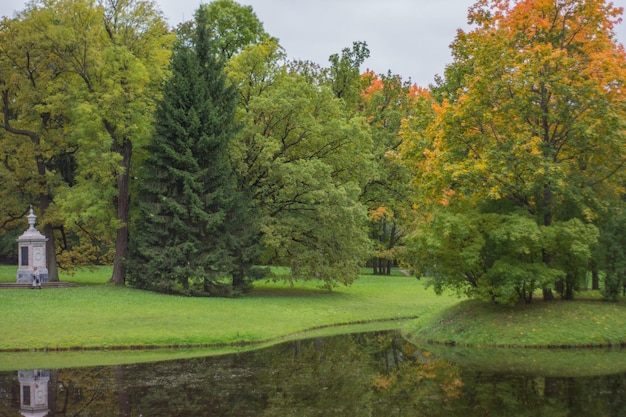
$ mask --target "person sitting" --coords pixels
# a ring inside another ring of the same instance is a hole
[[[40,274],[36,266],[34,268],[33,288],[33,289],[38,288],[36,289],[41,289],[42,287],[41,285]]]

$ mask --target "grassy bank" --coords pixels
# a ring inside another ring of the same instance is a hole
[[[412,322],[408,331],[412,339],[421,342],[481,347],[560,347],[617,346],[626,343],[626,303],[622,300],[616,303],[602,301],[593,293],[585,293],[580,296],[578,301],[562,301],[550,302],[536,301],[529,305],[501,306],[475,301],[464,301],[429,316],[423,316]]]
[[[280,283],[258,282],[250,295],[240,299],[196,298],[165,295],[106,285],[111,269],[101,268],[93,270],[82,270],[71,276],[62,276],[62,280],[79,284],[74,288],[35,290],[0,289],[0,300],[3,316],[0,321],[0,366],[30,359],[23,354],[10,351],[32,351],[55,352],[48,360],[61,360],[77,351],[89,350],[97,353],[88,357],[90,363],[110,363],[129,353],[116,350],[127,348],[176,347],[179,355],[205,354],[185,352],[188,347],[211,347],[211,354],[231,351],[247,344],[257,346],[291,338],[351,331],[333,326],[349,323],[369,323],[362,331],[398,327],[400,323],[383,321],[412,318],[401,325],[407,335],[416,342],[479,347],[557,347],[621,345],[626,341],[626,302],[613,303],[601,302],[597,293],[584,293],[581,301],[545,303],[538,301],[530,305],[507,307],[472,301],[463,301],[451,296],[438,296],[422,282],[398,273],[391,277],[362,276],[354,285],[330,293],[317,289],[316,283],[298,284],[293,287]],[[0,282],[15,282],[15,267],[0,267]],[[161,353],[142,354],[140,361]],[[313,329],[319,329],[317,333],[308,333]]]
[[[238,299],[196,298],[165,295],[105,285],[111,270],[103,269],[81,271],[72,276],[63,276],[62,280],[80,284],[75,288],[34,290],[0,289],[0,300],[3,316],[0,320],[0,350],[40,350],[138,348],[170,346],[181,347],[261,342],[296,334],[307,330],[340,324],[416,317],[434,312],[458,302],[457,298],[437,296],[425,288],[423,282],[398,274],[391,277],[364,276],[350,287],[338,289],[331,293],[317,289],[315,283],[299,284],[291,288],[287,284],[258,282],[250,296]],[[0,281],[14,282],[16,267],[1,267]]]

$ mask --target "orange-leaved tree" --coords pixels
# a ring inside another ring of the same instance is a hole
[[[592,247],[597,242],[598,229],[594,223],[606,209],[620,204],[626,157],[626,58],[623,47],[616,42],[613,29],[623,10],[601,0],[480,0],[470,9],[468,18],[473,30],[459,32],[451,47],[454,60],[432,90],[436,117],[427,129],[416,129],[406,123],[404,156],[415,169],[418,205],[425,219],[415,235],[414,248],[420,253],[419,264],[434,275],[437,288],[451,287],[474,296],[502,302],[531,301],[534,290],[543,288],[545,298],[551,298],[554,288],[565,298],[571,298],[588,270]]]
[[[359,114],[366,118],[371,130],[376,167],[374,176],[365,184],[362,194],[362,200],[368,208],[370,235],[375,251],[371,264],[374,274],[389,275],[393,264],[402,258],[404,250],[403,238],[406,233],[404,223],[407,214],[410,210],[410,170],[403,164],[399,163],[397,152],[402,142],[399,132],[401,128],[402,120],[423,112],[422,104],[430,102],[421,99],[421,95],[428,92],[407,81],[402,81],[401,77],[391,73],[378,75],[370,70],[361,75],[362,89],[359,105]]]

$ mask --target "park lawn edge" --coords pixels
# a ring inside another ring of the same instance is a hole
[[[257,343],[235,344],[224,344],[212,346],[196,347],[157,347],[132,349],[126,348],[117,349],[105,348],[69,349],[51,351],[44,350],[10,351],[0,352],[0,372],[5,372],[23,369],[58,368],[70,368],[96,366],[108,366],[165,361],[242,353],[266,348],[282,343],[319,337],[325,337],[366,332],[385,331],[397,331],[404,320],[381,320],[369,323],[348,324],[329,326],[296,333]]]
[[[312,327],[286,334],[264,339],[249,340],[244,338],[227,342],[203,343],[142,344],[127,344],[99,346],[66,346],[31,348],[0,348],[0,354],[11,353],[43,353],[66,352],[105,352],[172,350],[197,350],[201,349],[214,350],[219,353],[225,352],[227,353],[238,352],[244,349],[253,350],[292,340],[300,340],[315,337],[327,337],[335,335],[363,332],[391,330],[400,330],[404,323],[417,317],[399,317],[397,318],[383,318],[364,321],[342,322]]]
[[[223,339],[205,339],[198,343],[193,338],[140,340],[138,344],[122,339],[101,344],[96,340],[86,343],[49,344],[45,345],[27,343],[18,349],[6,345],[0,348],[2,352],[65,351],[113,351],[161,349],[217,348],[230,347],[237,349],[247,346],[254,348],[292,338],[305,338],[317,329],[324,333],[334,332],[341,333],[342,326],[351,324],[377,323],[394,323],[392,327],[399,328],[410,340],[420,343],[482,347],[539,347],[543,348],[624,346],[626,339],[626,303],[623,298],[619,303],[601,302],[597,293],[583,292],[578,297],[593,298],[571,302],[558,301],[549,303],[536,301],[529,305],[503,306],[477,301],[462,300],[451,295],[437,296],[424,280],[418,280],[398,274],[391,277],[369,276],[365,274],[350,287],[340,289],[333,294],[319,291],[312,283],[289,286],[278,283],[266,283],[255,286],[256,297],[280,299],[296,298],[296,304],[282,306],[298,316],[297,310],[316,315],[318,310],[331,309],[333,314],[316,323],[306,322],[275,332],[265,332],[265,336],[242,332]],[[83,292],[90,288],[98,294],[114,290],[115,298],[128,297],[127,302],[134,303],[138,296],[165,299],[166,304],[191,299],[156,294],[128,288],[120,292],[120,288],[105,284],[110,274],[106,267],[82,271],[63,280],[77,284],[79,288],[67,291],[81,298],[89,295]],[[10,282],[14,273],[13,266],[0,267],[0,281]],[[22,298],[40,297],[46,294],[24,290],[7,290]],[[221,303],[240,303],[235,300],[207,301],[200,302]],[[355,303],[351,310],[339,309],[344,303]],[[300,304],[311,302],[304,310],[298,310]],[[11,316],[17,317],[22,310],[18,307]],[[58,312],[61,320],[67,312]],[[57,290],[59,298],[66,291]],[[411,321],[398,323],[413,316]],[[79,306],[79,312],[88,306]]]
[[[501,305],[475,300],[465,300],[451,306],[413,320],[404,329],[405,335],[413,342],[434,345],[444,345],[466,347],[511,348],[536,348],[549,349],[626,347],[626,306],[623,300],[619,302],[607,302],[596,299],[583,299],[576,301],[558,301],[546,302],[540,301],[512,306]]]
[[[279,282],[257,282],[249,296],[234,299],[216,298],[197,298],[162,294],[106,284],[108,273],[100,271],[81,271],[74,276],[62,280],[77,284],[73,288],[34,290],[22,289],[0,289],[0,305],[3,305],[4,319],[0,321],[0,352],[113,350],[177,348],[256,345],[293,336],[305,335],[315,329],[322,329],[355,323],[373,323],[387,320],[394,323],[392,327],[399,327],[398,320],[416,317],[459,301],[455,298],[437,296],[420,281],[400,274],[389,277],[364,275],[351,286],[338,288],[332,292],[321,290],[317,281],[291,284]],[[5,267],[4,282],[10,282],[14,273],[11,267]]]

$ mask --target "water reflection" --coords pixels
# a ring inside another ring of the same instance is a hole
[[[120,366],[28,371],[0,373],[0,416],[90,416],[295,416],[451,416],[571,416],[626,416],[626,373],[587,377],[559,377],[485,371],[472,367],[463,367],[407,342],[397,333],[383,332],[332,337],[292,342],[257,351],[224,356]]]
[[[50,370],[24,370],[18,372],[18,378],[20,386],[20,411],[23,416],[29,416],[34,417],[39,416],[44,417],[49,413],[48,404],[48,384],[50,377]]]

